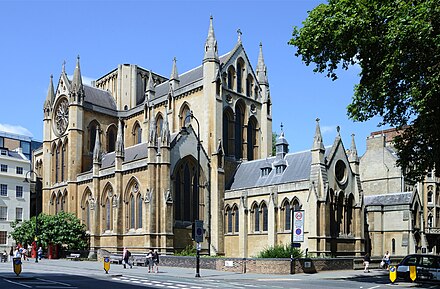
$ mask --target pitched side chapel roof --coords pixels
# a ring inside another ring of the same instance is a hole
[[[275,169],[273,167],[276,157],[271,157],[266,159],[262,159],[241,163],[237,169],[232,182],[229,188],[229,190],[243,189],[257,187],[279,184],[306,180],[310,180],[311,159],[311,151],[304,151],[302,152],[290,153],[285,156],[284,160],[287,162],[287,166],[283,173],[277,174]],[[262,177],[261,169],[269,166],[273,168],[268,175]],[[330,147],[327,147],[325,153],[326,157],[330,151]]]
[[[140,159],[146,158],[147,156],[147,143],[141,143],[130,147],[125,148],[124,163]],[[115,162],[115,152],[111,152],[104,155],[103,155],[101,168],[104,169],[104,168],[108,168],[114,166]]]
[[[378,205],[385,206],[398,205],[411,204],[413,192],[397,192],[399,193],[394,193],[375,195],[364,196],[364,202],[365,206],[373,206]]]
[[[85,95],[84,101],[92,104],[98,106],[114,110],[116,110],[116,104],[114,99],[112,95],[107,91],[97,88],[85,85],[83,85],[84,89]]]
[[[179,75],[179,90],[200,80],[203,78],[203,66],[201,65]],[[155,87],[155,96],[153,100],[160,100],[154,103],[160,102],[166,100],[166,97],[169,91],[169,82],[165,81]],[[228,60],[230,55],[232,51],[231,51],[221,56],[220,57],[220,64],[224,63]]]

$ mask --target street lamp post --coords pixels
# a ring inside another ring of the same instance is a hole
[[[200,182],[199,177],[200,179],[200,152],[201,148],[200,133],[200,125],[198,120],[194,115],[192,111],[185,118],[183,122],[183,126],[181,130],[181,132],[186,132],[186,128],[185,123],[188,118],[193,119],[196,121],[197,125],[197,168],[196,175],[197,173],[196,194],[196,220],[198,220],[199,216],[199,198]],[[199,242],[197,242],[196,247],[196,273],[195,277],[200,277],[200,249]],[[193,224],[193,229],[195,229],[195,221]]]
[[[35,238],[36,252],[35,263],[38,263],[38,204],[37,200],[38,194],[36,187],[34,188],[35,198]],[[29,183],[32,185],[32,183],[36,183],[36,181],[33,181],[32,175],[33,173],[36,180],[38,179],[38,174],[34,171],[32,169],[28,171],[27,171],[24,182]]]

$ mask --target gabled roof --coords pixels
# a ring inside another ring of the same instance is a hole
[[[309,180],[310,178],[311,163],[312,159],[311,155],[311,151],[304,151],[302,152],[290,153],[286,155],[284,159],[287,163],[287,167],[282,174],[276,174],[276,169],[272,169],[268,175],[262,177],[261,169],[270,166],[273,168],[274,163],[277,159],[273,157],[251,161],[241,163],[238,167],[234,176],[233,180],[228,189],[232,190],[259,187],[264,186],[286,183],[298,181]],[[328,155],[330,148],[326,148],[325,154]]]

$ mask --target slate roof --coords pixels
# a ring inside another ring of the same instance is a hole
[[[310,180],[311,160],[311,151],[299,152],[286,154],[284,159],[287,163],[287,167],[282,174],[276,174],[276,171],[273,167],[274,161],[279,161],[274,157],[240,163],[237,169],[231,184],[229,190],[243,189],[257,187],[279,184],[306,180]],[[272,167],[271,173],[262,177],[261,168]],[[327,147],[325,153],[326,157],[330,151],[330,147]]]
[[[141,143],[130,147],[125,148],[124,163],[140,159],[146,158],[147,156],[147,143]],[[102,169],[114,166],[115,160],[115,152],[111,152],[104,155],[103,156],[101,166]]]
[[[179,87],[177,90],[200,80],[203,78],[203,66],[201,65],[197,67],[183,73],[179,75]],[[162,97],[167,95],[169,91],[169,81],[165,81],[155,87],[155,98],[152,100],[157,100]],[[227,61],[232,51],[231,51],[219,57],[221,65]]]
[[[397,192],[399,193],[394,193],[375,195],[364,196],[364,202],[365,206],[373,206],[378,205],[389,206],[394,205],[411,204],[412,196],[413,196],[413,192]]]
[[[98,106],[114,110],[116,110],[116,104],[114,99],[112,95],[107,91],[97,88],[85,85],[83,85],[84,89],[85,95],[84,101]]]

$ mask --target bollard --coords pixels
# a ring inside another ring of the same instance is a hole
[[[104,257],[104,264],[103,262],[105,272],[106,272],[107,275],[110,268],[110,261],[109,257]]]
[[[394,283],[397,277],[397,273],[396,266],[390,266],[389,269],[389,277],[391,282]]]
[[[20,272],[21,274],[22,268],[22,262],[20,257],[14,257],[13,260],[13,270],[16,275],[19,276]]]
[[[417,276],[416,271],[416,266],[409,266],[409,274],[410,278],[413,282],[415,281],[417,277],[416,274]]]

